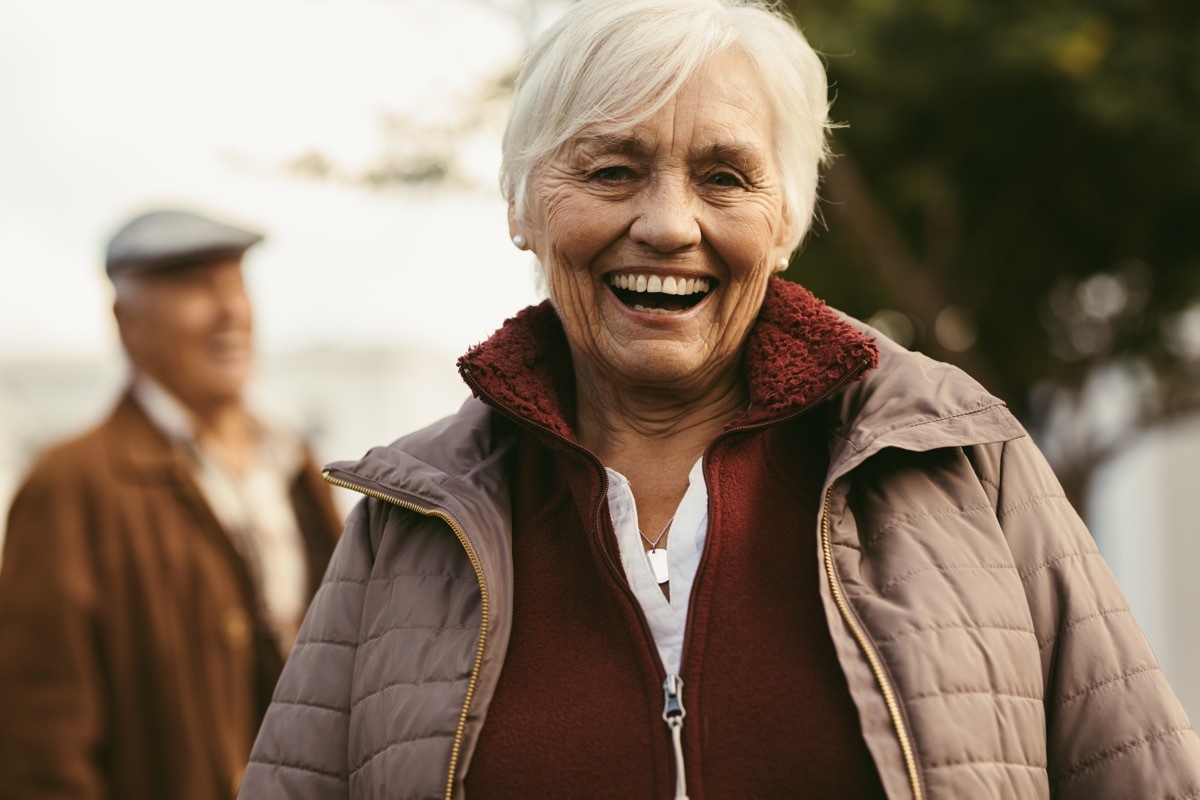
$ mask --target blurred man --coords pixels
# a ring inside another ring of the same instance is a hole
[[[195,214],[163,210],[136,218],[113,236],[107,251],[107,272],[115,287],[114,315],[133,371],[130,385],[107,420],[89,433],[52,449],[36,463],[11,506],[0,572],[0,799],[61,797],[133,800],[212,800],[232,797],[284,659],[333,548],[340,524],[328,491],[300,440],[253,417],[241,395],[252,367],[251,306],[243,281],[242,256],[261,236]]]

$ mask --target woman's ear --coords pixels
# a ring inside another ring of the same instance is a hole
[[[519,223],[516,216],[515,203],[511,200],[508,205],[508,225],[511,241],[519,250],[530,250],[532,246],[531,242],[524,226]]]
[[[785,209],[775,236],[774,247],[775,261],[772,267],[772,271],[777,273],[786,270],[789,264],[794,244],[792,240],[794,229],[791,212]]]

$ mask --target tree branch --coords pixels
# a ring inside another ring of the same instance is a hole
[[[847,225],[854,240],[864,249],[878,276],[905,310],[928,331],[934,331],[938,314],[953,302],[940,284],[934,282],[913,256],[898,227],[867,185],[853,158],[847,154],[839,154],[825,175],[825,190],[833,213]],[[974,347],[958,352],[947,350],[931,335],[928,348],[931,355],[960,367],[970,374],[990,391],[1010,401],[1019,400],[998,370]]]

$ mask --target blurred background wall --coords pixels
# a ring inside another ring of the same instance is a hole
[[[570,0],[83,0],[0,0],[0,508],[4,508],[30,458],[49,442],[94,423],[125,381],[101,261],[107,235],[126,218],[153,204],[195,207],[268,233],[247,261],[262,359],[253,394],[257,404],[293,422],[312,439],[319,460],[347,459],[451,411],[468,396],[453,367],[456,356],[536,297],[530,259],[510,246],[496,182],[498,146],[512,70],[525,46]],[[1129,595],[1132,606],[1194,720],[1200,717],[1200,628],[1193,617],[1200,601],[1200,240],[1195,222],[1200,198],[1200,4],[1165,0],[1016,0],[789,0],[812,43],[825,54],[834,90],[835,158],[823,185],[823,219],[786,275],[900,342],[965,368],[1012,407],[1042,446]]]

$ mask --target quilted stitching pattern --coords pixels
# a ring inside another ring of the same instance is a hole
[[[243,781],[242,797],[332,798],[442,798],[458,714],[429,711],[460,708],[466,693],[480,628],[481,613],[479,585],[464,550],[444,523],[370,499],[356,507],[279,684]],[[367,523],[369,517],[384,531],[373,559]],[[349,681],[329,680],[336,675],[351,676]]]
[[[1200,787],[1200,743],[1160,671],[1115,582],[1040,454],[1026,437],[1003,444],[915,453],[886,449],[865,462],[835,495],[831,511],[835,562],[856,615],[868,631],[898,691],[929,798],[999,797],[1079,799],[1187,797]]]

